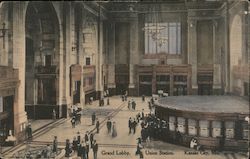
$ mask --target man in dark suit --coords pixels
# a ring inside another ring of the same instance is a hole
[[[130,116],[128,124],[129,130],[129,135],[131,132],[132,126],[132,122],[133,122],[131,117]]]
[[[97,159],[98,145],[96,142],[96,140],[94,140],[93,145],[93,151],[94,159]]]
[[[91,149],[93,147],[94,135],[92,132],[90,135],[90,143]]]
[[[95,124],[96,116],[95,112],[93,112],[92,115],[92,125],[94,125]]]
[[[28,140],[32,140],[32,128],[30,123],[29,123],[26,129],[27,136]]]
[[[86,149],[85,147],[86,151],[86,159],[89,159],[89,154],[88,156],[89,152],[89,142],[86,142]]]
[[[97,118],[96,125],[97,133],[99,133],[99,131],[100,123],[98,119]]]
[[[88,142],[89,141],[88,132],[89,134],[88,130],[85,134],[85,142]]]
[[[132,123],[133,133],[135,134],[136,133],[136,129],[137,123],[135,118],[134,118]]]
[[[110,119],[111,118],[108,118],[107,125],[108,133],[112,132],[111,131],[112,123]]]

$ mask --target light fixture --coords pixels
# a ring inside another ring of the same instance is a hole
[[[9,30],[5,28],[5,23],[2,24],[3,28],[1,29],[0,30],[2,32],[2,36],[1,34],[0,37],[5,37],[6,31]]]
[[[146,34],[150,35],[153,40],[161,47],[163,45],[167,43],[168,39],[167,37],[163,37],[161,34],[162,30],[166,28],[166,26],[162,23],[160,18],[159,11],[157,11],[157,6],[155,5],[151,6],[150,6],[148,14],[146,16],[145,21],[146,21],[145,25],[142,29]]]
[[[3,48],[5,48],[5,36],[7,30],[9,30],[5,28],[5,23],[2,24],[3,28],[1,29],[0,30],[2,34],[3,35],[0,35],[1,38],[3,38]]]

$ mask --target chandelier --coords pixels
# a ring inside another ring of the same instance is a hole
[[[149,7],[149,12],[147,14],[145,18],[145,25],[142,29],[147,35],[151,36],[151,37],[160,47],[165,44],[167,43],[168,39],[167,35],[166,37],[162,36],[162,30],[166,28],[166,26],[162,23],[160,18],[159,11],[157,11],[157,5],[156,7],[155,5],[150,8]]]

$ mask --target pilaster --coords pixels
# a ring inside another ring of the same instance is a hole
[[[138,17],[136,14],[134,18],[133,16],[133,20],[130,23],[130,48],[129,65],[129,95],[136,95],[135,80],[135,63],[136,65],[139,61],[138,44],[138,33],[137,35],[138,27]]]
[[[217,32],[217,28],[219,26],[217,26],[218,24],[216,20],[213,20],[213,94],[221,94],[221,67],[220,60],[221,58],[220,53],[217,48],[216,42],[217,36],[216,37]]]
[[[13,38],[12,36],[13,42],[13,67],[17,69],[18,69],[19,79],[20,83],[18,89],[16,90],[14,104],[14,118],[15,116],[14,125],[14,135],[18,134],[22,131],[25,126],[24,124],[27,122],[27,116],[25,110],[25,58],[25,16],[24,7],[25,3],[24,3],[20,1],[20,2],[13,3],[13,26],[16,26],[15,29],[13,27]]]
[[[197,20],[191,19],[189,19],[188,22],[188,63],[191,64],[192,70],[192,77],[191,81],[192,85],[192,94],[197,94],[198,90],[197,79]]]
[[[109,30],[108,29],[109,35],[108,33],[109,37],[109,44],[108,49],[109,47],[108,65],[108,88],[110,91],[110,93],[111,95],[115,93],[116,84],[115,83],[115,22],[111,22],[109,28],[108,26]]]

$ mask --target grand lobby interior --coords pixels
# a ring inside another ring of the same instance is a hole
[[[135,117],[139,113],[152,114],[157,120],[166,122],[166,132],[169,139],[158,138],[149,142],[143,143],[142,151],[145,159],[176,158],[240,159],[249,157],[249,92],[250,28],[250,4],[248,0],[123,0],[87,1],[0,1],[0,159],[19,158],[24,158],[27,154],[35,156],[48,146],[53,144],[54,135],[58,140],[58,154],[48,158],[65,158],[65,139],[72,141],[79,131],[82,136],[86,131],[95,133],[95,138],[99,146],[97,158],[104,159],[140,158],[135,153],[138,145],[137,140],[141,135],[141,126],[139,121],[137,131],[134,135],[128,134],[128,124],[129,117]],[[106,122],[108,118],[116,122],[117,136],[112,138],[106,131]],[[81,121],[75,128],[71,128],[72,107],[78,107]],[[194,137],[205,150],[201,151],[190,149],[190,142]],[[91,124],[91,116],[94,112],[100,121],[100,132],[96,133],[96,126]],[[31,141],[27,139],[27,127],[32,127],[33,137]],[[128,101],[136,101],[136,110],[128,109]],[[175,143],[177,132],[181,134],[181,142]],[[77,155],[72,153],[71,158],[77,159]],[[218,151],[221,147],[223,137],[223,150]],[[93,158],[91,149],[89,159]],[[151,101],[152,111],[148,106]],[[103,99],[104,105],[99,105]],[[141,100],[145,95],[145,101]],[[125,95],[128,99],[124,100]]]

